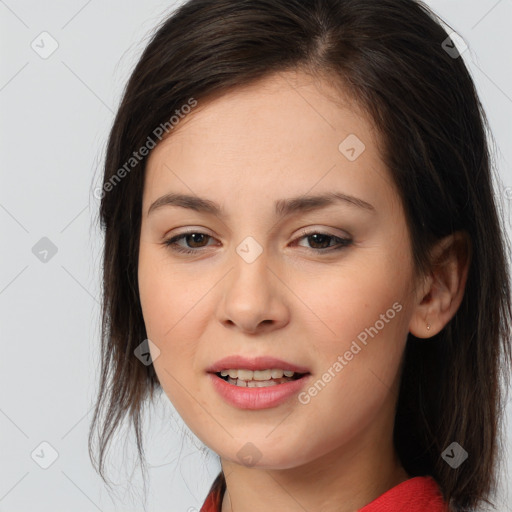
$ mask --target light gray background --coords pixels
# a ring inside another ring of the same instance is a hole
[[[134,440],[125,428],[114,447],[114,481],[121,484],[117,494],[110,498],[87,456],[87,436],[98,376],[99,359],[100,279],[102,238],[96,222],[99,202],[91,192],[99,183],[107,135],[126,80],[147,41],[148,34],[176,4],[155,0],[140,2],[85,0],[50,2],[0,0],[1,69],[0,82],[2,185],[0,192],[0,218],[2,238],[0,281],[1,340],[0,397],[0,512],[143,510],[136,486],[141,486],[140,471],[135,470],[132,486],[122,484],[132,471],[135,460]],[[507,198],[506,187],[512,186],[512,76],[510,63],[512,0],[437,0],[428,2],[464,39],[470,48],[462,54],[473,75],[497,142],[496,159],[500,172],[499,196],[509,232],[512,226],[512,193]],[[182,422],[164,395],[153,411],[144,435],[150,469],[148,510],[176,512],[198,510],[219,467],[216,456],[208,450],[203,454],[198,449],[202,444],[188,431],[182,441]],[[512,486],[504,470],[499,510],[511,510]],[[35,253],[46,236],[58,251],[42,263]],[[507,446],[503,453],[511,469],[512,452],[512,408],[509,401]],[[47,59],[39,54],[51,49],[52,39],[39,35],[46,30],[59,46]],[[41,442],[48,442],[59,456],[46,470],[37,463],[51,462],[51,449]]]

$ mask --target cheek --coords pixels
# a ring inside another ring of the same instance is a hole
[[[303,403],[316,401],[316,407],[325,410],[326,417],[335,414],[331,404],[336,403],[346,412],[340,412],[341,416],[348,411],[370,414],[389,393],[397,376],[408,333],[408,289],[407,273],[402,273],[383,260],[376,259],[371,265],[365,265],[367,270],[361,271],[361,266],[355,271],[346,268],[317,281],[315,290],[322,290],[321,293],[307,293],[306,287],[299,291],[308,307],[313,313],[310,326],[320,326],[313,336],[311,327],[309,331],[314,349],[314,359],[316,363],[316,381],[315,389],[306,390]],[[405,263],[399,269],[406,269]]]
[[[348,441],[371,424],[383,410],[390,410],[393,406],[393,391],[397,380],[401,359],[407,336],[407,324],[406,283],[404,278],[375,266],[375,272],[354,273],[352,277],[346,271],[341,278],[325,280],[322,294],[309,294],[308,306],[321,318],[322,336],[319,330],[314,339],[315,378],[299,399],[303,407],[302,414],[312,418],[311,424],[305,424],[303,435],[314,437],[318,425],[322,425],[324,435],[315,449],[328,451],[333,443]],[[285,434],[278,433],[284,436],[281,441],[286,443]]]
[[[301,287],[299,280],[293,289],[307,307],[313,325],[318,324],[320,329],[315,339],[318,349],[318,354],[324,353],[330,355],[334,352],[349,348],[350,342],[359,336],[360,341],[364,342],[365,336],[370,337],[368,330],[377,337],[393,338],[395,334],[403,332],[406,324],[405,305],[407,301],[408,281],[395,269],[385,267],[376,263],[364,269],[341,269],[337,272],[330,272],[324,276],[316,279],[313,288],[310,280]]]
[[[184,392],[184,388],[190,393],[195,395],[194,382],[190,377],[190,369],[193,364],[196,343],[198,336],[194,329],[199,326],[191,320],[190,310],[194,311],[193,307],[194,297],[190,291],[176,293],[182,284],[176,276],[171,276],[168,268],[146,259],[141,256],[139,263],[139,292],[144,321],[148,337],[159,350],[158,354],[151,353],[154,368],[162,388],[170,401],[182,417],[188,417],[186,412],[190,407],[188,394]]]
[[[166,345],[185,324],[190,328],[191,324],[189,317],[194,315],[194,308],[208,289],[207,284],[203,280],[199,280],[175,265],[171,266],[164,250],[147,243],[141,243],[139,258],[138,277],[140,300],[148,336],[152,335],[156,341]]]
[[[211,287],[201,280],[193,279],[193,277],[171,265],[166,257],[161,255],[161,251],[150,244],[141,244],[138,275],[141,306],[148,337],[158,348],[160,353],[153,361],[154,367],[164,390],[174,402],[174,395],[179,395],[180,383],[187,381],[190,377],[198,341],[204,328],[202,319],[206,318],[201,299]]]

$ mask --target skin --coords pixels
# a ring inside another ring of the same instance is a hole
[[[392,435],[402,356],[408,333],[427,338],[439,332],[454,314],[463,295],[467,266],[455,248],[458,237],[449,237],[437,246],[434,254],[447,256],[445,264],[426,277],[415,274],[404,212],[394,185],[378,151],[381,141],[371,121],[348,96],[341,97],[326,81],[298,72],[281,73],[199,104],[150,154],[145,177],[138,274],[141,303],[148,336],[161,353],[153,355],[155,369],[164,391],[190,429],[219,456],[228,483],[221,511],[250,512],[260,510],[347,512],[362,507],[409,477],[395,454]],[[205,368],[229,354],[271,355],[309,368],[315,382],[343,355],[361,332],[373,325],[397,302],[402,307],[357,354],[305,405],[295,397],[276,407],[256,411],[238,409],[225,402],[212,387]],[[372,204],[371,210],[343,202],[279,219],[274,212],[274,200],[334,191],[349,194]],[[170,204],[147,213],[154,200],[169,192],[189,194],[215,201],[224,209],[222,217]],[[351,133],[365,144],[365,150],[352,162],[337,147]],[[263,252],[249,264],[235,250],[248,235],[255,239]],[[163,242],[188,230],[208,236],[177,240],[177,246],[197,251],[192,255],[175,252]],[[236,453],[250,441],[258,450],[257,462],[247,466]],[[318,239],[302,235],[300,230],[353,240],[336,252],[337,238]]]

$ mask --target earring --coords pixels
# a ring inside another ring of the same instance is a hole
[[[429,324],[428,322],[426,326],[427,330],[430,330],[431,326],[430,322]]]

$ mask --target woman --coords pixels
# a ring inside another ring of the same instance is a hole
[[[204,502],[202,511],[311,510],[346,512],[356,510],[469,510],[489,499],[495,486],[501,400],[500,371],[510,369],[510,289],[503,234],[496,211],[483,112],[472,81],[452,39],[423,4],[409,0],[260,0],[189,0],[165,21],[150,41],[129,80],[109,138],[100,211],[105,234],[102,380],[92,428],[106,406],[109,415],[102,425],[99,472],[108,438],[127,411],[134,420],[140,450],[139,415],[143,402],[162,389],[191,430],[220,457],[222,470]]]

